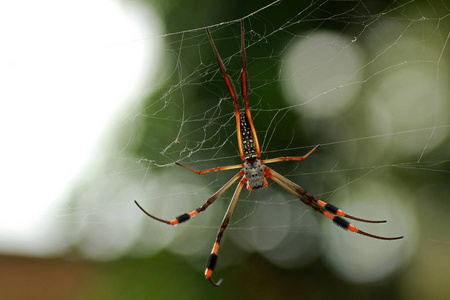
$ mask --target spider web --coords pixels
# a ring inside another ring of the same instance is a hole
[[[219,253],[221,267],[241,262],[249,253],[258,252],[277,265],[289,268],[311,263],[321,255],[336,272],[350,281],[373,282],[399,272],[417,256],[425,254],[416,245],[423,245],[432,252],[425,255],[430,259],[448,248],[448,205],[450,160],[448,146],[450,140],[449,99],[449,7],[444,1],[390,1],[368,4],[361,1],[315,1],[286,10],[293,3],[277,1],[263,8],[256,8],[244,18],[250,105],[262,152],[262,159],[283,156],[301,156],[318,144],[322,146],[305,161],[274,164],[273,168],[320,199],[336,205],[349,214],[364,218],[388,220],[386,224],[353,224],[363,230],[383,236],[406,235],[403,241],[384,243],[339,230],[271,181],[267,189],[242,193]],[[130,251],[137,255],[148,255],[166,249],[185,257],[198,267],[208,255],[233,191],[233,186],[205,212],[179,227],[173,228],[152,221],[139,212],[131,201],[138,200],[149,212],[166,219],[191,211],[202,204],[234,175],[235,170],[198,176],[173,164],[176,160],[197,170],[239,163],[234,110],[203,27],[177,31],[158,37],[164,44],[158,75],[143,95],[120,120],[103,159],[96,160],[89,178],[80,182],[63,221],[80,226],[74,238],[81,242],[79,251],[92,258],[113,258]],[[231,20],[210,27],[214,41],[238,93],[240,89],[240,20]],[[444,263],[437,272],[448,279],[448,266]],[[286,12],[282,18],[274,16],[281,11]],[[416,263],[417,271],[424,267],[423,263]],[[376,265],[383,270],[369,272]],[[371,261],[366,260],[370,248]]]

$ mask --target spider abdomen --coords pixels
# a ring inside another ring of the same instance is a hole
[[[254,189],[256,189],[267,186],[267,183],[264,176],[264,168],[265,168],[259,159],[256,159],[256,160],[252,162],[247,162],[249,161],[244,162],[244,175],[247,179],[247,187],[249,190]]]
[[[242,140],[242,143],[243,153],[246,160],[253,160],[257,158],[257,153],[255,145],[255,138],[253,137],[251,127],[249,123],[247,115],[244,113],[240,113],[240,128]]]

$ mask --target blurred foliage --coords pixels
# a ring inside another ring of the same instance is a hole
[[[288,270],[275,267],[271,264],[257,255],[253,255],[248,258],[245,264],[231,267],[225,270],[217,272],[216,276],[224,277],[223,285],[218,288],[213,287],[196,271],[191,268],[182,258],[166,253],[161,253],[149,259],[123,259],[109,263],[98,263],[91,265],[90,286],[78,299],[88,300],[93,299],[128,300],[151,299],[231,299],[326,299],[343,297],[347,299],[401,299],[397,287],[399,280],[391,280],[376,284],[364,285],[356,285],[347,283],[335,277],[320,261],[309,267],[296,270]]]

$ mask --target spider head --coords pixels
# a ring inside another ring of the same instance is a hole
[[[244,162],[244,174],[247,179],[247,189],[250,190],[255,189],[262,188],[267,186],[267,182],[264,176],[264,169],[265,167],[261,164],[260,160],[256,159],[256,160],[251,162],[249,161]]]

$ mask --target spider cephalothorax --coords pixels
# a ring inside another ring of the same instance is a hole
[[[159,218],[148,213],[135,201],[139,208],[150,217],[158,221],[174,226],[186,221],[203,211],[225,192],[230,186],[240,179],[218,233],[206,266],[205,277],[216,287],[220,282],[216,283],[212,280],[211,276],[217,262],[219,245],[224,232],[228,225],[241,190],[246,183],[249,190],[267,187],[267,178],[271,179],[296,197],[319,213],[332,220],[335,224],[344,229],[376,239],[387,240],[401,239],[403,237],[382,237],[359,230],[342,217],[369,223],[382,223],[386,221],[373,221],[354,217],[345,213],[335,206],[318,199],[313,196],[296,184],[265,165],[271,163],[287,161],[303,161],[319,147],[315,147],[305,155],[300,157],[282,157],[264,160],[260,160],[261,153],[255,129],[252,120],[247,97],[247,80],[244,35],[244,23],[241,19],[241,48],[242,60],[241,83],[241,91],[245,106],[245,110],[240,113],[236,93],[230,80],[210,34],[209,28],[206,31],[210,42],[229,93],[233,101],[235,110],[239,151],[243,164],[227,166],[198,171],[176,162],[176,164],[198,174],[222,171],[241,168],[242,169],[212,196],[199,208],[189,213],[183,214],[170,221]]]
[[[243,165],[244,165],[244,175],[247,179],[247,187],[249,190],[261,188],[267,186],[267,182],[264,176],[266,166],[262,165],[260,160],[258,159],[257,159],[252,162],[250,161],[245,161]]]

